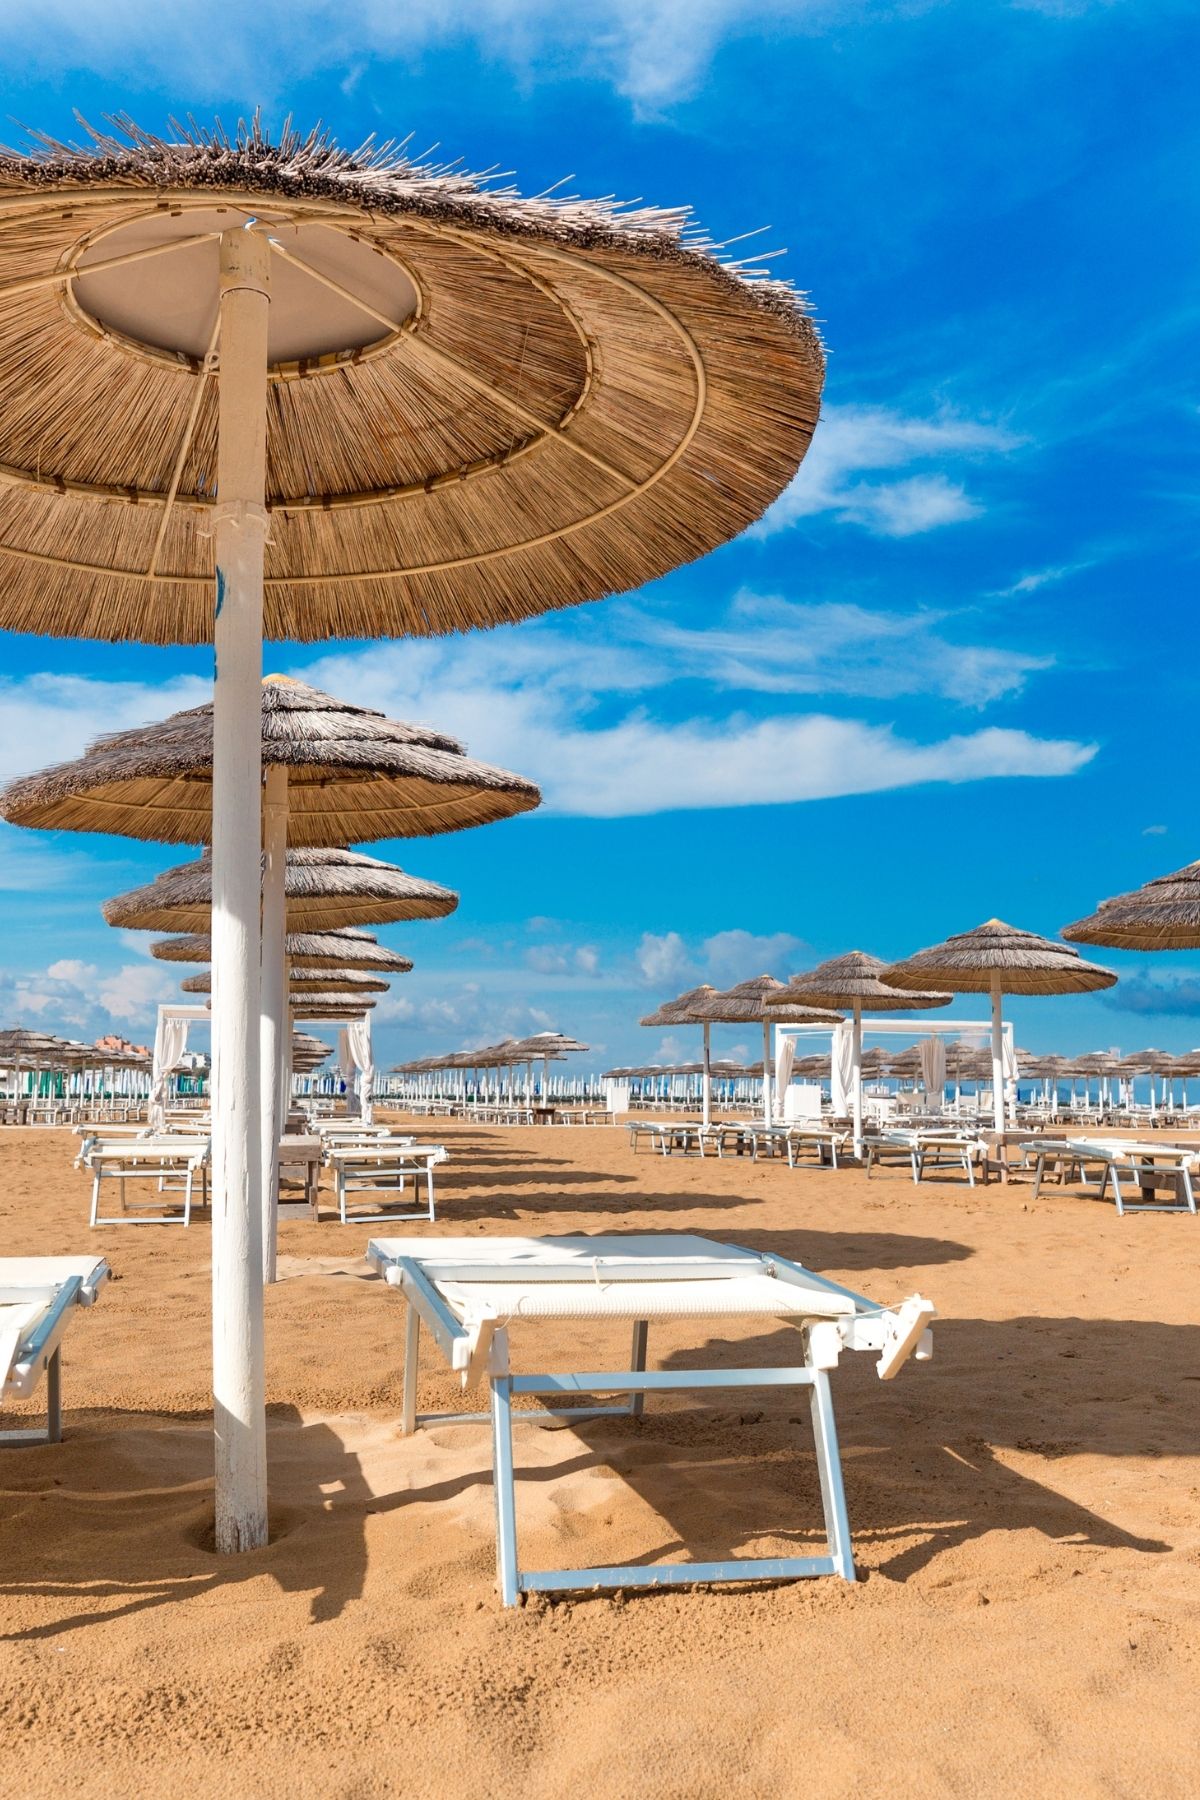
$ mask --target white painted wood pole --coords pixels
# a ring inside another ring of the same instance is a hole
[[[702,1095],[702,1124],[706,1129],[711,1123],[711,1029],[710,1022],[706,1020],[703,1023],[703,1060]]]
[[[856,1000],[853,1009],[852,1042],[852,1100],[853,1146],[855,1158],[861,1160],[863,1155],[862,1092],[861,1064],[862,1058],[862,1017],[861,1002]]]
[[[764,1123],[769,1128],[772,1123],[772,1077],[770,1052],[771,1048],[771,1022],[769,1017],[764,1013],[763,1024],[763,1091]]]
[[[288,1004],[288,975],[286,963],[286,907],[285,884],[288,811],[288,771],[286,765],[270,765],[264,774],[262,825],[263,872],[262,881],[262,943],[260,1017],[261,1167],[263,1218],[263,1275],[267,1285],[276,1280],[279,1179],[278,1146],[286,1118],[287,1104],[284,1076]]]
[[[263,597],[266,390],[269,295],[268,247],[265,238],[247,228],[223,233],[220,242],[220,326],[218,500],[214,513],[216,580],[214,708],[212,961],[213,1141],[212,1270],[216,1546],[223,1554],[262,1547],[268,1535],[266,1471],[259,1053],[261,762],[261,664]]]
[[[1005,1092],[1003,1056],[1002,999],[999,975],[994,973],[991,979],[991,1042],[994,1118],[995,1130],[1002,1135],[1005,1130]],[[1002,1146],[998,1146],[998,1154],[1003,1158]]]

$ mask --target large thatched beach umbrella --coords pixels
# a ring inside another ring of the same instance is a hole
[[[1118,978],[1111,970],[1083,961],[1072,947],[993,919],[884,969],[881,978],[891,987],[915,990],[930,987],[956,993],[986,993],[990,995],[992,1032],[991,1053],[995,1129],[1002,1134],[1005,1128],[1002,1010],[1002,995],[1052,995],[1093,991],[1113,986]]]
[[[948,1005],[953,997],[948,993],[899,991],[881,979],[884,964],[881,958],[856,950],[826,961],[815,969],[793,977],[779,994],[767,996],[765,1004],[773,1017],[778,1017],[778,1010],[795,1003],[852,1011],[852,1110],[855,1156],[863,1155],[862,1102],[862,1013],[922,1010]]]
[[[300,849],[287,852],[285,879],[286,922],[289,930],[319,932],[349,922],[378,924],[446,916],[458,905],[458,896],[450,890],[409,874],[391,863],[345,849]],[[201,933],[207,930],[213,907],[213,859],[206,854],[191,862],[170,868],[145,885],[105,902],[100,911],[108,924],[120,928]]]
[[[816,423],[823,364],[817,337],[793,290],[722,262],[683,214],[518,194],[455,168],[415,164],[389,144],[347,154],[316,134],[269,143],[256,121],[234,137],[178,127],[165,142],[124,121],[83,150],[37,138],[32,154],[0,156],[0,628],[119,639],[215,643],[214,926],[216,968],[213,1257],[218,1547],[231,1550],[266,1542],[264,1379],[258,1272],[257,990],[259,958],[260,747],[255,715],[262,639],[433,633],[511,620],[636,586],[720,544],[758,517],[794,474]]]
[[[1069,941],[1121,949],[1152,951],[1200,948],[1200,861],[1150,881],[1140,888],[1102,902],[1093,914],[1062,929],[1062,936]]]
[[[756,1024],[761,1027],[763,1051],[762,1090],[764,1121],[769,1126],[772,1121],[772,1077],[770,1047],[770,1032],[773,1023],[819,1023],[834,1026],[841,1022],[840,1015],[824,1007],[800,1001],[783,1001],[785,985],[767,973],[743,981],[726,990],[713,993],[696,1002],[692,1012],[707,1024]]]
[[[411,959],[378,943],[375,937],[360,930],[342,928],[318,932],[289,932],[285,939],[285,957],[294,977],[305,971],[346,968],[377,973],[407,973],[414,967]],[[157,959],[177,963],[207,963],[211,961],[211,936],[207,933],[186,933],[156,941],[149,946],[150,954]]]

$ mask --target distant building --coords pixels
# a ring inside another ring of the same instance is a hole
[[[135,1055],[147,1057],[151,1055],[150,1047],[134,1045],[127,1039],[113,1033],[96,1039],[94,1047],[106,1053],[120,1055]]]

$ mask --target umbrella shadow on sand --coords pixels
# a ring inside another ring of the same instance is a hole
[[[214,1548],[211,1422],[148,1424],[145,1415],[103,1416],[72,1427],[62,1445],[9,1453],[4,1470],[11,1484],[0,1491],[0,1544],[6,1544],[0,1600],[27,1603],[37,1622],[18,1630],[0,1631],[0,1642],[34,1642],[269,1576],[285,1594],[311,1593],[310,1623],[333,1620],[362,1593],[366,1569],[365,1514],[376,1502],[359,1457],[327,1423],[308,1421],[292,1406],[271,1406],[268,1427],[268,1454],[271,1473],[271,1539],[265,1549],[219,1557]]]

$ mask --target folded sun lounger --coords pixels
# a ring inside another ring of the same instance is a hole
[[[897,1308],[882,1308],[788,1260],[686,1234],[528,1239],[508,1238],[372,1239],[366,1257],[407,1302],[402,1427],[409,1433],[420,1423],[416,1408],[419,1333],[423,1324],[466,1388],[486,1379],[490,1386],[490,1415],[442,1415],[439,1423],[467,1417],[491,1417],[497,1514],[498,1577],[503,1603],[514,1606],[521,1592],[788,1578],[834,1574],[855,1579],[829,1379],[843,1349],[873,1351],[881,1378],[890,1379],[913,1352],[921,1360],[931,1354],[932,1304],[916,1295]],[[825,1524],[826,1555],[529,1572],[519,1568],[511,1402],[515,1395],[628,1395],[626,1406],[574,1409],[588,1417],[615,1410],[639,1414],[647,1391],[673,1390],[781,1387],[808,1387]],[[745,1369],[704,1367],[647,1371],[648,1324],[669,1319],[776,1321],[795,1327],[796,1355],[792,1366]],[[632,1365],[628,1370],[513,1375],[508,1351],[511,1328],[538,1321],[571,1324],[584,1319],[632,1323]]]
[[[76,1306],[91,1306],[110,1271],[106,1261],[91,1256],[0,1258],[0,1401],[31,1398],[45,1372],[47,1379],[47,1425],[0,1431],[0,1445],[18,1446],[61,1441],[61,1340]]]

